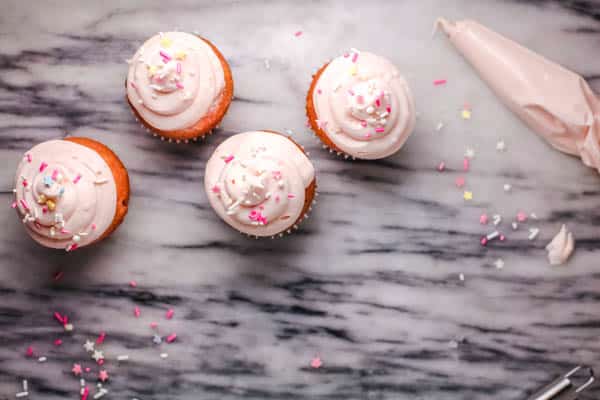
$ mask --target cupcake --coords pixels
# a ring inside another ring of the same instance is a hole
[[[389,60],[371,53],[358,51],[353,50],[327,63],[316,72],[307,95],[306,111],[310,127],[330,151],[348,157],[364,159],[380,159],[393,154],[401,148],[415,126],[415,107],[413,97],[407,83],[398,70]]]
[[[219,145],[208,161],[206,167],[204,184],[211,205],[218,215],[228,224],[240,232],[251,236],[264,237],[279,235],[297,228],[300,223],[311,209],[316,193],[316,182],[314,168],[301,146],[288,137],[276,132],[266,131],[254,131],[237,134],[229,138]]]
[[[73,137],[62,140],[52,140],[38,144],[26,153],[17,169],[15,187],[15,200],[12,206],[17,210],[29,235],[41,245],[52,248],[62,248],[69,251],[97,242],[107,237],[121,224],[128,210],[129,190],[129,180],[127,170],[117,156],[105,145],[88,138]]]
[[[233,98],[233,82],[230,67],[218,49],[206,39],[185,32],[168,32],[158,34],[147,40],[131,59],[126,84],[127,100],[137,120],[150,132],[164,139],[177,142],[195,140],[208,134],[218,125],[224,116]]]

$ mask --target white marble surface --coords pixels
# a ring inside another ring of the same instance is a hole
[[[556,152],[527,129],[504,108],[442,36],[430,37],[435,17],[474,18],[586,76],[593,88],[600,90],[600,26],[597,2],[452,0],[398,1],[261,1],[31,2],[4,0],[0,18],[0,198],[6,206],[0,217],[0,398],[14,398],[22,378],[28,378],[32,399],[78,398],[79,381],[69,373],[73,362],[83,362],[97,371],[80,345],[105,330],[109,394],[104,398],[125,399],[504,399],[517,400],[576,363],[598,364],[600,315],[599,228],[600,176],[575,159]],[[14,170],[21,155],[37,142],[67,135],[89,136],[102,141],[119,153],[130,173],[132,188],[131,210],[123,226],[103,244],[69,254],[42,249],[30,240],[10,207]],[[315,210],[297,233],[280,240],[252,241],[232,231],[211,211],[202,187],[204,164],[217,144],[235,132],[265,128],[293,132],[293,137],[308,148],[317,170],[321,196]],[[164,143],[146,134],[134,121],[124,99],[125,61],[144,39],[158,31],[177,29],[199,32],[217,44],[232,65],[237,96],[221,128],[204,143],[181,145]],[[304,99],[312,70],[349,47],[373,51],[394,60],[414,89],[419,116],[416,130],[399,154],[378,162],[348,162],[327,154],[305,128]],[[565,222],[578,238],[577,252],[566,267],[549,267],[543,247]],[[479,238],[493,229],[478,224],[481,212],[502,214],[507,241],[481,248]],[[149,322],[157,320],[161,334],[178,333],[176,343],[153,346]],[[540,219],[512,232],[509,222],[519,210],[536,213]],[[55,310],[68,314],[76,328],[67,335],[51,316]],[[466,204],[453,179],[463,174],[475,197]],[[461,173],[463,153],[468,146],[477,152],[470,173]],[[43,365],[23,356],[28,345],[49,358]],[[473,116],[468,122],[459,117],[464,102],[472,104]],[[308,362],[318,353],[324,362],[320,369],[311,369]],[[527,226],[541,229],[537,240],[527,241]],[[504,138],[508,151],[498,154],[494,145]],[[506,261],[502,271],[492,267],[498,257]],[[126,353],[130,362],[118,364],[114,357]],[[176,311],[172,321],[163,318],[168,307]],[[132,316],[135,305],[142,309],[140,320]],[[435,87],[432,81],[447,78],[447,85]],[[446,161],[446,172],[435,171],[440,161]],[[51,278],[59,270],[65,274],[59,282]],[[513,185],[512,193],[503,192],[505,182]],[[55,338],[63,338],[63,346],[53,347]],[[434,128],[441,120],[446,126],[439,132]]]

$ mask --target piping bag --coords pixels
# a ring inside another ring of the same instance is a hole
[[[600,101],[581,76],[555,63],[472,20],[465,20],[452,22],[440,17],[436,22],[436,26],[446,34],[451,42],[507,107],[514,113],[531,129],[546,140],[559,151],[579,157],[586,166],[594,168],[600,172]]]

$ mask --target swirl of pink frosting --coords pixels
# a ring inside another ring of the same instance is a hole
[[[47,247],[71,250],[91,243],[100,237],[111,225],[116,212],[117,190],[111,169],[100,155],[90,148],[73,142],[62,140],[51,140],[37,145],[28,151],[19,165],[16,173],[15,206],[21,216],[27,231],[34,240]]]
[[[236,134],[219,145],[207,163],[205,174],[205,188],[212,206],[220,217],[237,230],[249,235],[262,236],[271,236],[287,230],[300,217],[304,206],[306,189],[314,179],[315,175],[313,165],[303,152],[290,140],[282,135],[261,131]]]
[[[364,159],[377,159],[386,157],[398,151],[402,146],[414,128],[416,119],[413,96],[406,82],[394,65],[386,59],[371,53],[354,50],[331,61],[320,75],[313,93],[313,101],[320,129],[324,130],[337,147],[347,154]]]
[[[223,91],[225,85],[224,74],[220,60],[210,46],[199,37],[183,32],[168,32],[156,35],[145,42],[131,59],[127,81],[127,96],[134,108],[147,123],[160,130],[170,131],[188,128],[194,125],[214,107]]]

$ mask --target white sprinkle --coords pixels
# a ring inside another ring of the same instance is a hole
[[[30,394],[26,391],[22,392],[16,393],[15,397],[18,398],[20,398],[28,396]]]
[[[164,359],[168,358],[168,354],[166,353],[161,353],[160,356],[163,360]]]
[[[81,378],[80,381],[80,386],[83,387],[84,387],[86,383],[85,380],[86,379]]]
[[[494,231],[486,236],[487,240],[492,240],[498,237],[499,237],[500,233],[498,231]]]
[[[108,178],[107,180],[106,178],[104,179],[97,180],[93,183],[98,184],[103,184],[108,182]]]
[[[531,218],[537,220],[538,218],[538,217],[535,213],[531,213],[530,216]]]
[[[120,361],[125,361],[129,360],[129,356],[127,355],[121,355],[117,357],[117,360]]]
[[[501,140],[497,142],[496,147],[497,151],[502,152],[506,150],[506,146],[504,141],[502,140]]]
[[[473,148],[467,148],[464,155],[466,158],[473,159],[475,156],[475,152]]]
[[[269,69],[271,68],[269,59],[264,59],[264,65],[267,70],[271,70]]]
[[[75,243],[76,243],[80,242],[81,238],[79,235],[74,235],[73,238],[72,238]]]
[[[495,262],[494,264],[497,269],[503,269],[504,265],[504,261],[500,258],[498,258]]]
[[[42,363],[47,361],[47,357],[43,356],[38,358],[38,362]]]
[[[516,222],[512,222],[512,228],[513,230],[517,230],[518,228],[518,223]]]
[[[460,273],[459,275],[459,279],[460,281],[464,281],[465,279],[465,277],[463,273]]]
[[[28,390],[28,382],[27,380],[23,380],[22,384],[23,388],[23,391],[27,392]]]
[[[498,214],[494,214],[493,217],[493,223],[496,227],[497,226],[501,223],[502,219],[502,217]]]
[[[529,231],[528,239],[530,240],[534,240],[538,235],[539,233],[539,229],[534,227],[535,228],[530,228]]]
[[[507,192],[511,191],[512,187],[510,184],[504,184],[504,186],[503,187],[505,192]]]
[[[92,397],[95,399],[98,399],[104,396],[108,391],[106,389],[102,389]]]

